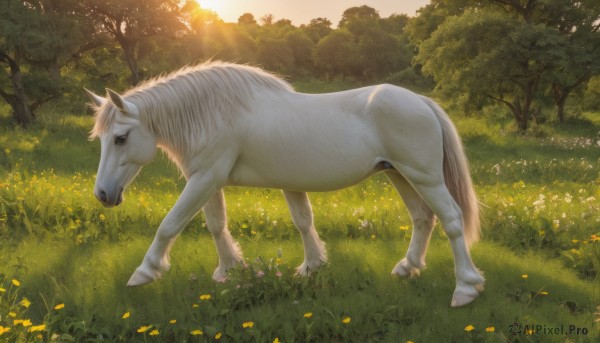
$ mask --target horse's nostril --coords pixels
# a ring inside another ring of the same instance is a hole
[[[107,199],[107,197],[106,192],[102,190],[99,194],[99,198],[102,203],[106,203]]]

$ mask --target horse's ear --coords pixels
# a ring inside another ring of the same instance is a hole
[[[91,91],[86,88],[84,88],[84,89],[88,96],[96,107],[101,107],[107,100],[104,98],[97,95]]]
[[[122,113],[126,114],[137,115],[138,113],[136,106],[132,103],[126,100],[120,95],[116,92],[110,89],[106,88],[107,93],[113,103]]]

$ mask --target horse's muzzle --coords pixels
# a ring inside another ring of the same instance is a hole
[[[120,188],[120,189],[117,196],[115,197],[110,197],[105,191],[101,189],[97,189],[94,193],[94,194],[99,201],[106,207],[111,207],[120,205],[123,201],[123,188]]]

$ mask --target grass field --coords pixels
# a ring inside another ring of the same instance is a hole
[[[336,192],[311,194],[317,228],[328,248],[331,263],[308,279],[295,277],[292,270],[302,262],[302,243],[292,224],[283,197],[278,190],[236,188],[226,189],[231,232],[241,245],[249,267],[232,271],[229,282],[217,284],[210,279],[218,259],[201,215],[192,222],[173,248],[171,270],[162,280],[140,288],[125,288],[126,280],[141,261],[159,223],[176,199],[184,183],[174,166],[161,157],[146,167],[126,194],[123,206],[105,210],[91,194],[99,156],[99,143],[86,141],[92,122],[90,117],[55,114],[51,109],[29,130],[14,128],[7,118],[0,119],[0,330],[0,341],[131,341],[324,342],[367,341],[404,342],[596,342],[600,336],[600,115],[589,113],[588,118],[560,126],[549,124],[522,137],[498,121],[470,118],[455,118],[472,164],[473,177],[483,208],[483,240],[472,248],[473,260],[486,273],[486,290],[480,298],[466,308],[452,309],[449,305],[454,287],[453,260],[444,232],[437,226],[428,255],[428,268],[418,279],[402,280],[390,276],[391,269],[404,254],[411,236],[411,222],[401,200],[383,176],[377,176],[352,188]],[[520,324],[521,334],[511,335],[512,323]]]

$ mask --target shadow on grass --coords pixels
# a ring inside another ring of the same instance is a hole
[[[474,263],[484,271],[487,279],[485,292],[473,303],[463,308],[453,309],[449,305],[455,284],[451,251],[446,240],[434,239],[429,250],[428,269],[418,278],[403,280],[389,274],[394,265],[404,254],[408,242],[331,239],[328,245],[330,263],[307,280],[283,274],[284,292],[247,300],[250,305],[236,309],[224,290],[234,291],[236,285],[215,284],[210,278],[216,263],[216,255],[210,238],[205,236],[195,239],[189,235],[181,237],[173,249],[172,269],[163,280],[139,288],[126,288],[127,279],[141,260],[151,239],[147,237],[119,243],[103,243],[88,247],[64,246],[49,247],[49,242],[30,243],[26,250],[38,250],[25,259],[31,270],[23,278],[24,289],[33,302],[32,311],[38,321],[57,303],[66,303],[64,314],[89,324],[89,331],[105,329],[113,332],[121,332],[129,338],[141,338],[134,333],[137,327],[150,324],[166,326],[169,320],[176,319],[185,332],[194,325],[218,326],[234,335],[242,333],[241,322],[253,320],[266,336],[279,334],[290,339],[308,341],[330,340],[393,341],[437,341],[452,342],[469,340],[490,341],[503,336],[510,341],[522,341],[525,337],[511,337],[507,328],[514,322],[545,325],[575,325],[586,328],[597,336],[598,330],[592,326],[594,307],[599,305],[597,291],[591,283],[582,281],[556,261],[549,261],[533,253],[518,256],[504,248],[490,243],[479,243],[473,250]],[[299,240],[261,241],[247,239],[240,242],[250,263],[258,256],[273,258],[283,249],[283,262],[289,271],[302,260],[302,247]],[[209,312],[198,298],[199,294],[211,294],[215,303]],[[256,297],[268,288],[244,292],[244,287],[260,287],[256,285],[241,285],[240,296]],[[314,315],[309,332],[303,324],[303,314],[310,312]],[[540,336],[531,338],[553,342],[565,337]],[[128,322],[120,318],[126,312],[132,313]],[[475,331],[467,332],[463,329],[469,325],[475,326]],[[495,333],[484,332],[489,327],[495,327]],[[346,317],[352,318],[349,324],[341,322]]]

